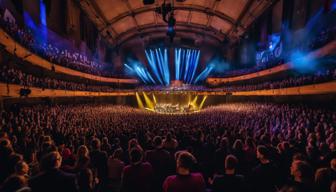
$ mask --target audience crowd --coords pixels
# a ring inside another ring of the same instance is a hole
[[[234,191],[271,192],[275,191],[292,192],[323,192],[336,191],[336,115],[335,106],[324,107],[320,106],[261,103],[230,103],[206,108],[200,112],[175,115],[169,114],[160,114],[124,106],[88,104],[82,105],[37,105],[30,107],[13,106],[1,112],[0,137],[0,179],[1,191],[48,191],[52,192],[67,191],[119,191],[123,192],[140,191],[145,192],[158,191],[171,192]]]
[[[43,42],[35,37],[33,30],[28,28],[22,28],[17,24],[1,18],[0,21],[0,26],[7,31],[9,35],[10,35],[18,42],[27,48],[34,53],[53,63],[57,64],[73,69],[92,74],[107,76],[115,76],[110,73],[103,70],[106,64],[99,61],[96,61],[88,56],[77,51],[72,50],[64,48],[60,48],[56,46],[49,42]]]
[[[36,87],[46,89],[52,89],[69,90],[84,91],[107,92],[116,91],[118,87],[114,86],[104,85],[99,85],[99,83],[88,83],[80,83],[69,81],[61,80],[47,76],[43,77],[38,77],[31,74],[26,73],[19,69],[9,65],[0,65],[0,72],[1,76],[0,78],[0,82],[4,82],[10,84],[16,84],[21,85],[27,88],[32,87]]]
[[[240,91],[266,90],[271,89],[278,89],[292,87],[307,85],[312,84],[316,84],[331,81],[336,80],[336,67],[333,67],[333,68],[325,70],[321,70],[316,72],[312,74],[299,74],[295,76],[289,76],[289,77],[278,80],[269,80],[261,82],[253,82],[253,80],[250,81],[252,82],[238,82],[240,83],[235,82],[236,85],[228,84],[221,85],[221,88],[215,88],[211,90],[218,91],[225,91],[229,92]]]
[[[282,54],[282,57],[278,58],[274,57],[274,59],[268,61],[263,63],[256,63],[256,65],[252,67],[245,68],[239,69],[229,70],[223,73],[214,74],[211,76],[216,77],[231,77],[243,75],[256,72],[280,65],[285,63],[289,61],[285,59],[291,57],[286,54]],[[324,46],[328,43],[336,39],[336,27],[330,27],[323,30],[315,36],[315,37],[305,41],[306,42],[299,42],[295,49],[294,46],[292,49],[298,50],[302,50],[306,52],[308,51],[306,50],[315,50]],[[288,46],[292,46],[294,45],[290,45]],[[294,42],[289,42],[292,43]]]

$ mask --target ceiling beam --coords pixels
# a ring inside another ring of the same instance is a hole
[[[135,20],[135,15],[129,2],[129,0],[124,0],[124,1],[126,5],[129,10],[129,13],[132,17],[133,21],[135,24],[137,29],[139,29],[139,25],[136,19]]]
[[[212,11],[214,11],[217,7],[220,1],[216,0],[214,0],[214,1],[210,9]],[[213,15],[209,16],[211,15],[208,15],[208,20],[206,25],[208,28],[211,24],[213,17]]]
[[[139,37],[140,35],[145,36],[150,36],[151,34],[155,34],[155,36],[166,37],[166,29],[164,28],[156,27],[152,27],[154,28],[149,28],[151,29],[147,31],[143,31],[141,34],[137,33],[130,34],[130,35],[119,40],[117,45],[120,46],[128,41],[132,40]],[[204,35],[204,33],[204,31],[195,30],[189,29],[177,29],[178,32],[191,33],[200,35]],[[220,39],[216,36],[206,33],[205,33],[207,36],[205,37],[207,37],[216,41],[216,42],[220,42]]]
[[[210,16],[216,16],[229,23],[233,25],[234,23],[235,25],[235,20],[231,17],[221,12],[204,7],[195,5],[189,5],[187,6],[176,6],[175,5],[174,10],[183,10],[190,11],[201,12],[206,14]],[[131,14],[128,12],[123,13],[121,14],[109,21],[109,25],[107,26],[103,29],[101,30],[103,31],[110,27],[111,26],[113,26],[113,24],[126,17],[129,16],[140,14],[145,12],[154,11],[155,11],[156,7],[154,6],[145,6],[147,7],[143,7],[136,9],[134,9],[132,14]],[[245,27],[241,26],[239,26],[243,28]]]
[[[226,36],[215,29],[213,28],[208,28],[210,29],[206,31],[204,26],[202,25],[194,24],[186,22],[177,22],[176,25],[176,29],[183,27],[184,27],[191,30],[189,31],[196,30],[203,31],[203,33],[207,32],[208,35],[216,36],[217,39],[221,41]],[[121,39],[125,36],[126,36],[130,33],[134,33],[134,32],[139,30],[142,31],[146,29],[151,28],[159,27],[164,28],[167,30],[167,25],[165,24],[158,24],[152,23],[154,24],[150,24],[139,26],[139,29],[135,28],[132,28],[122,33],[120,33],[120,35],[115,38],[117,39]]]
[[[155,33],[156,31],[157,30],[164,31],[166,35],[167,27],[167,25],[163,24],[149,24],[147,25],[141,26],[141,33],[138,33],[137,29],[134,28],[123,33],[118,36],[118,43],[116,44],[122,44],[120,43],[125,42],[125,39],[129,39],[129,37],[134,36],[141,36],[139,35],[145,36],[145,34]],[[224,39],[224,35],[217,32],[211,31],[205,31],[203,26],[199,26],[190,27],[190,24],[182,23],[177,23],[175,28],[178,37],[178,32],[181,31],[189,32],[200,35],[206,35],[206,36],[216,40],[216,41],[220,42]]]
[[[85,2],[90,9],[92,10],[92,14],[97,18],[101,20],[104,26],[103,25],[103,29],[105,29],[109,24],[108,20],[102,12],[98,5],[97,4],[95,0],[85,0]],[[112,28],[110,28],[108,29],[112,31],[112,37],[108,37],[111,38],[114,40],[114,36],[118,35],[118,33]],[[94,18],[92,18],[93,23],[94,22]],[[100,31],[102,32],[102,30]],[[106,30],[103,30],[104,31]]]

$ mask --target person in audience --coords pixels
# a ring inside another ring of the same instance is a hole
[[[225,160],[225,170],[223,175],[216,175],[211,183],[212,183],[211,187],[213,192],[219,192],[223,191],[232,192],[242,192],[247,190],[244,176],[237,174],[236,169],[238,165],[239,162],[237,158],[233,155],[228,155]]]
[[[330,172],[332,179],[332,180],[336,180],[336,157],[334,158],[330,161],[330,170],[331,174]]]
[[[126,166],[123,170],[122,177],[122,186],[121,191],[124,192],[137,192],[135,191],[151,192],[153,188],[153,180],[154,174],[153,169],[150,163],[146,162],[143,162],[143,153],[142,149],[139,148],[135,146],[135,147],[131,148],[129,154],[130,165]]]
[[[1,188],[10,176],[23,175],[26,180],[37,177],[42,174],[54,175],[37,165],[49,153],[59,151],[61,157],[68,158],[67,162],[62,161],[56,172],[75,173],[76,186],[82,191],[119,191],[121,177],[132,183],[138,183],[140,173],[151,171],[152,179],[139,182],[150,187],[151,191],[164,190],[156,183],[157,168],[156,159],[160,159],[157,154],[170,148],[170,155],[177,149],[188,150],[190,154],[197,157],[197,163],[190,167],[188,176],[180,164],[177,169],[177,174],[169,180],[169,188],[175,188],[171,181],[183,185],[184,178],[188,182],[195,175],[201,175],[205,177],[212,175],[226,175],[224,159],[232,153],[240,155],[242,162],[238,161],[238,170],[235,166],[235,175],[246,175],[247,191],[254,191],[271,185],[274,190],[286,188],[298,190],[298,186],[317,187],[325,186],[325,171],[312,172],[308,183],[301,183],[293,181],[285,182],[290,176],[290,169],[292,161],[309,161],[313,170],[327,167],[331,175],[335,175],[335,130],[336,114],[333,106],[313,106],[309,104],[290,104],[256,103],[228,103],[221,105],[208,107],[197,113],[173,115],[158,114],[124,106],[92,104],[59,105],[57,104],[28,106],[14,105],[9,108],[0,109],[0,164]],[[105,136],[112,141],[111,152],[121,150],[126,152],[120,156],[118,152],[109,159],[99,143]],[[135,148],[146,153],[142,159],[149,161],[138,164],[124,154],[128,154]],[[179,144],[171,148],[164,144],[169,137]],[[121,171],[123,166],[130,167],[123,177]],[[211,180],[203,181],[205,185],[211,187]],[[27,174],[26,166],[21,162],[27,162],[30,167]],[[106,170],[106,180],[101,180],[102,176]],[[148,167],[139,173],[137,168]],[[298,181],[299,170],[294,173]],[[164,181],[162,186],[167,186]],[[314,181],[314,173],[317,179]],[[160,148],[160,137],[162,144]],[[281,168],[280,172],[277,165]]]
[[[0,189],[1,192],[31,192],[31,190],[28,186],[28,182],[26,178],[24,176],[16,175],[14,174],[7,178]]]
[[[108,173],[109,189],[113,192],[119,192],[121,188],[122,177],[122,173],[125,166],[125,164],[122,160],[123,155],[123,151],[122,148],[118,148],[114,151],[113,155],[108,158],[107,167],[108,165]]]
[[[336,192],[336,181],[335,179],[332,183],[330,190],[330,192]]]
[[[82,192],[92,192],[94,191],[95,183],[94,179],[94,175],[91,169],[87,168],[83,168],[77,175],[79,191]]]
[[[174,152],[178,146],[178,144],[177,140],[173,138],[173,136],[171,132],[168,132],[164,140],[163,141],[163,147],[169,151],[172,152]]]
[[[162,184],[164,180],[172,171],[172,165],[174,165],[174,163],[172,163],[172,159],[169,152],[163,148],[162,138],[160,136],[156,136],[153,140],[153,145],[154,149],[146,151],[145,158],[146,156],[146,161],[147,161],[152,165],[155,176],[153,181],[155,185],[154,187],[155,191],[160,191],[162,187]]]
[[[277,167],[270,159],[270,151],[267,147],[263,145],[259,145],[257,148],[257,157],[259,161],[259,165],[258,165],[253,169],[251,174],[250,177],[251,186],[253,191],[263,192],[267,192],[276,191],[278,182],[279,182],[278,177],[279,171]]]
[[[322,192],[329,192],[330,190],[331,185],[332,181],[332,178],[330,170],[327,168],[319,168],[315,173],[315,186],[317,191]]]
[[[300,160],[294,160],[290,168],[291,175],[293,176],[293,180],[289,185],[294,187],[298,192],[311,192],[315,191],[315,187],[313,183],[313,172],[310,166],[307,162]]]
[[[91,150],[89,155],[90,157],[90,164],[94,171],[96,176],[99,180],[100,186],[98,187],[102,189],[100,190],[104,190],[106,186],[107,182],[107,154],[106,152],[101,150],[101,144],[99,139],[98,138],[94,138],[91,142],[91,146],[92,150]]]
[[[63,172],[59,169],[62,163],[62,157],[58,152],[54,151],[47,154],[42,158],[40,166],[42,171],[38,176],[32,177],[29,181],[29,185],[33,192],[43,192],[47,191],[52,192],[66,191],[71,192],[78,192],[77,180],[75,175]]]
[[[21,176],[25,177],[28,181],[29,177],[29,166],[25,161],[22,161],[18,162],[15,166],[15,174]]]
[[[177,174],[175,175],[170,176],[166,178],[163,184],[163,191],[166,192],[204,192],[205,190],[205,182],[203,177],[202,174],[198,173],[192,173],[192,168],[193,168],[196,161],[195,157],[190,153],[186,151],[181,151],[176,153],[176,170]]]

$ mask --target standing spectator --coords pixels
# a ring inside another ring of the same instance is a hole
[[[213,192],[219,192],[223,191],[230,192],[241,192],[246,191],[246,185],[244,176],[236,174],[236,170],[238,163],[238,159],[233,155],[228,155],[225,160],[225,170],[223,175],[216,175],[212,183],[212,188]]]
[[[64,172],[59,169],[60,168],[62,163],[62,159],[61,155],[57,152],[50,152],[49,154],[45,155],[42,159],[40,166],[42,169],[42,173],[34,177],[29,180],[29,185],[34,192],[58,192],[62,191],[73,192],[77,192],[78,188],[75,175],[69,174]]]
[[[162,189],[162,185],[164,180],[172,171],[171,167],[172,167],[173,163],[171,162],[171,158],[170,154],[167,150],[163,149],[162,142],[162,140],[160,136],[156,136],[153,140],[153,145],[154,149],[152,150],[148,150],[146,153],[146,160],[153,166],[153,170],[155,175],[154,180],[155,185],[154,187],[155,191],[159,191]]]
[[[316,190],[320,192],[329,192],[331,187],[332,179],[330,170],[327,169],[329,168],[319,168],[315,173],[315,180]]]
[[[180,151],[182,152],[177,152],[176,157],[176,159],[177,175],[170,176],[165,179],[163,186],[163,191],[166,192],[204,192],[205,190],[205,182],[202,175],[199,173],[192,173],[191,170],[194,165],[196,161],[195,157],[190,153],[185,151]]]
[[[276,191],[276,186],[278,183],[278,176],[279,172],[276,166],[270,159],[270,153],[267,147],[261,145],[257,147],[257,157],[260,161],[259,165],[254,168],[250,177],[251,185],[253,191],[260,192],[271,192]]]
[[[95,173],[95,174],[98,178],[99,182],[99,186],[98,186],[102,191],[105,187],[105,185],[107,181],[107,154],[105,151],[101,151],[101,144],[99,139],[98,138],[94,138],[91,143],[92,151],[91,149],[90,155],[90,159],[91,165]]]
[[[119,192],[121,188],[121,184],[122,172],[125,166],[125,164],[122,160],[123,154],[123,150],[120,148],[119,148],[114,151],[113,155],[109,157],[107,164],[108,168],[108,178],[109,186],[108,188],[113,192]]]
[[[131,164],[125,167],[123,171],[122,182],[122,192],[137,192],[139,191],[144,192],[148,192],[152,191],[153,173],[153,169],[149,162],[143,162],[143,150],[137,147],[135,147],[130,150],[129,155],[130,162]]]
[[[163,140],[163,144],[164,148],[168,150],[170,152],[171,152],[175,151],[178,146],[178,144],[177,140],[173,138],[173,136],[171,132],[168,132],[165,139]]]

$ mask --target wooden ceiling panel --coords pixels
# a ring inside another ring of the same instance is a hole
[[[224,33],[228,33],[226,32],[230,29],[231,25],[231,24],[227,22],[222,20],[221,18],[217,17],[213,17],[211,23],[211,27],[212,27],[220,32]]]
[[[119,34],[120,34],[127,31],[128,30],[129,30],[136,27],[136,23],[135,23],[133,18],[130,16],[128,16],[126,17],[121,20],[120,20],[117,22],[112,26],[115,31]]]
[[[96,2],[102,13],[103,13],[107,20],[112,20],[112,19],[120,14],[127,12],[130,9],[128,9],[126,4],[125,4],[124,0],[98,0],[94,1]]]
[[[126,0],[128,1],[130,6],[132,9],[132,10],[137,9],[138,9],[144,6],[142,0]]]
[[[217,1],[215,0],[187,0],[183,2],[176,2],[176,5],[184,5],[188,6],[193,5],[204,7],[211,7],[211,6],[213,2],[213,1]]]
[[[208,15],[204,13],[200,12],[192,12],[191,19],[191,21],[189,22],[196,24],[202,25],[206,25],[208,21]]]
[[[229,16],[233,18],[235,20],[238,18],[248,0],[221,0],[216,9],[218,11],[224,13]]]
[[[177,22],[188,22],[189,13],[191,12],[183,10],[178,10],[176,11],[175,12],[175,17]]]
[[[276,0],[260,1],[262,0],[187,0],[183,2],[177,2],[176,0],[172,3],[175,7],[174,15],[178,24],[183,24],[187,29],[193,30],[193,28],[200,30],[212,31],[220,39],[224,37],[224,34],[234,37],[243,34],[248,26]],[[126,37],[125,33],[132,33],[135,31],[139,34],[143,33],[141,27],[145,26],[149,26],[153,28],[160,25],[167,25],[163,20],[161,15],[155,13],[156,7],[160,7],[164,0],[156,0],[154,4],[144,6],[142,0],[81,0],[80,5],[84,11],[86,11],[88,15],[102,33],[109,29],[113,33],[113,38],[118,39],[120,34]],[[140,30],[135,30],[135,29],[140,26]],[[171,2],[171,0],[166,0],[166,2]]]
[[[143,12],[145,13],[137,14],[135,17],[136,20],[138,25],[143,25],[150,24],[155,22],[155,20],[153,16],[153,12]]]

